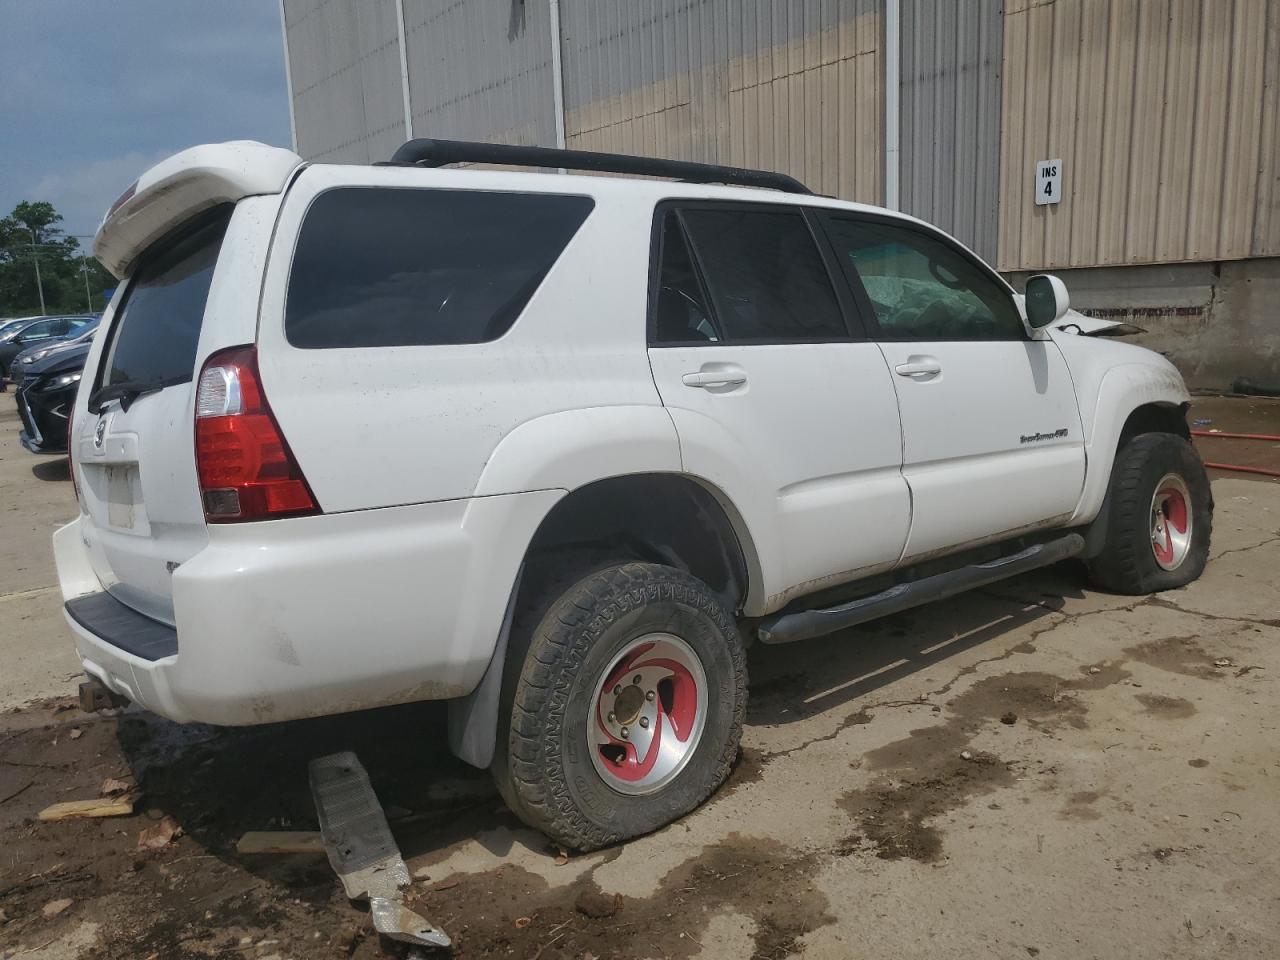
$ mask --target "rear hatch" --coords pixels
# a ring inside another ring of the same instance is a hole
[[[266,242],[290,171],[300,162],[293,154],[258,145],[260,156],[240,144],[192,148],[183,164],[166,161],[144,175],[107,216],[95,244],[113,270],[123,274],[120,292],[103,320],[84,370],[71,425],[69,446],[80,500],[82,538],[99,581],[117,600],[150,617],[173,625],[172,572],[209,543],[194,454],[194,381],[206,356],[220,348],[254,341]],[[274,163],[275,176],[265,177],[257,160]],[[235,163],[247,164],[251,175],[236,179]]]
[[[94,569],[104,586],[120,601],[151,617],[173,623],[170,573],[204,546],[208,540],[193,454],[192,386],[199,338],[215,269],[231,212],[229,205],[203,217],[189,231],[143,259],[112,319],[76,435],[75,461],[87,543]]]

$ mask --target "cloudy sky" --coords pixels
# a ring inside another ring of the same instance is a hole
[[[281,146],[291,145],[278,3],[273,0],[0,0],[0,216],[22,200],[49,200],[64,214],[67,233],[92,235],[108,205],[152,162],[195,143],[250,138]]]

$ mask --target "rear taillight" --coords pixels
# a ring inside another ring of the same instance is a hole
[[[261,385],[254,346],[227,349],[211,356],[200,373],[196,394],[195,427],[196,461],[207,522],[233,522],[279,518],[321,512],[271,412]]]

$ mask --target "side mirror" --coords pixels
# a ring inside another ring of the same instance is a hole
[[[1025,289],[1025,305],[1027,321],[1030,326],[1037,329],[1046,327],[1064,318],[1070,308],[1070,299],[1065,283],[1055,276],[1044,274],[1033,276],[1027,281]]]

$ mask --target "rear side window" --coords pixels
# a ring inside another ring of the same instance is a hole
[[[669,210],[664,216],[660,250],[661,262],[656,300],[655,337],[657,343],[684,343],[715,342],[722,339],[712,319],[677,213]]]
[[[847,337],[847,331],[826,267],[803,214],[798,210],[764,210],[757,208],[691,208],[680,211],[701,266],[724,340],[731,343],[822,341]]]
[[[214,268],[233,207],[227,205],[154,255],[146,257],[135,272],[126,299],[114,323],[103,386],[129,382],[175,384],[192,380],[196,351]]]
[[[304,348],[339,348],[482,343],[502,336],[512,324],[594,206],[590,197],[557,195],[422,189],[339,188],[318,196],[303,221],[290,277],[285,318],[286,337],[293,346]]]

